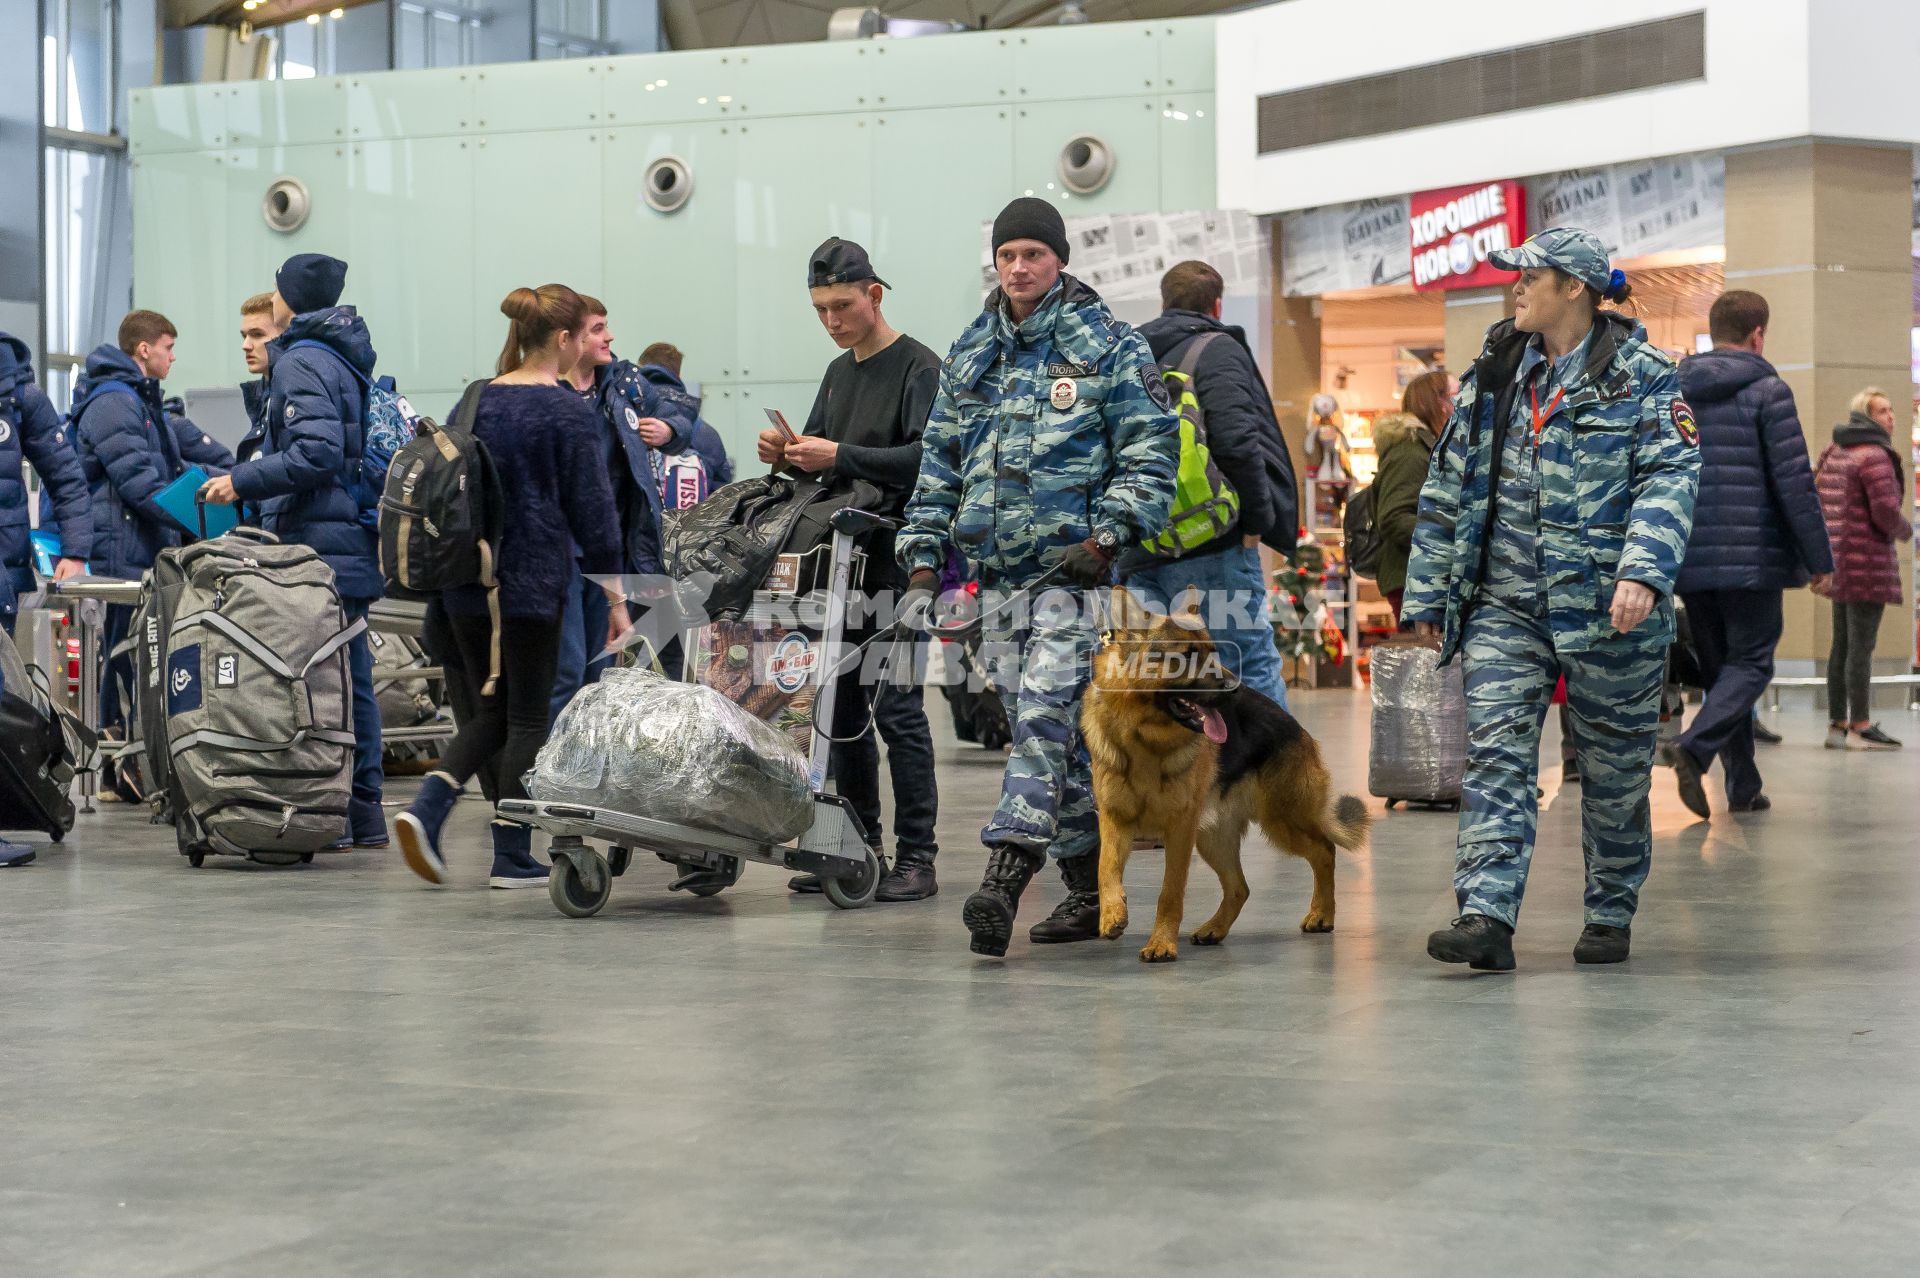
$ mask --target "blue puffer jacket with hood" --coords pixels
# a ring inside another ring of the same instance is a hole
[[[60,417],[43,391],[35,385],[30,350],[22,340],[0,332],[0,567],[0,614],[10,618],[16,610],[18,596],[35,588],[30,543],[31,524],[22,461],[31,462],[53,499],[54,517],[64,558],[89,559],[92,545],[91,505],[85,476],[63,433]]]
[[[1680,594],[1718,590],[1780,590],[1807,585],[1810,575],[1832,573],[1833,558],[1804,435],[1791,390],[1764,357],[1742,349],[1718,348],[1683,359],[1677,370],[1685,398],[1698,423],[1701,470],[1691,534],[1676,586]]]
[[[338,592],[347,599],[373,599],[383,594],[376,533],[360,516],[377,502],[377,494],[367,494],[358,473],[364,433],[364,389],[352,369],[372,378],[376,357],[366,325],[351,306],[337,306],[295,316],[284,333],[269,346],[269,395],[263,419],[242,443],[231,479],[241,500],[260,509],[262,525],[285,541],[311,546],[335,570]]]
[[[158,381],[145,375],[132,358],[113,344],[102,344],[90,354],[73,396],[70,437],[91,491],[93,538],[89,562],[92,573],[134,579],[152,565],[159,550],[180,544],[181,526],[157,504],[156,498],[184,469],[175,435],[166,417]]]

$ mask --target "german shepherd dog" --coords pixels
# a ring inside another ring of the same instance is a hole
[[[1094,658],[1092,682],[1084,698],[1081,727],[1090,751],[1101,841],[1099,860],[1100,932],[1107,940],[1122,936],[1129,918],[1122,876],[1136,834],[1157,834],[1165,841],[1165,873],[1151,934],[1139,957],[1146,962],[1175,961],[1190,860],[1195,849],[1220,878],[1224,897],[1218,911],[1191,935],[1196,946],[1223,942],[1249,896],[1239,851],[1249,825],[1256,822],[1276,846],[1309,862],[1315,876],[1311,905],[1300,926],[1308,934],[1332,931],[1335,913],[1334,872],[1335,848],[1357,849],[1365,843],[1370,819],[1360,798],[1333,796],[1331,778],[1315,741],[1286,710],[1227,674],[1199,617],[1186,611],[1155,618],[1125,587],[1114,590],[1113,622]]]

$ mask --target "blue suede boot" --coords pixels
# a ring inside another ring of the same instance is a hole
[[[491,824],[494,855],[489,884],[491,888],[506,889],[546,886],[549,876],[549,867],[536,861],[531,852],[531,828],[517,823],[496,821]]]
[[[362,849],[382,849],[389,846],[389,834],[383,806],[377,801],[349,799],[349,822],[353,846]]]
[[[417,798],[395,821],[403,858],[410,869],[431,884],[440,885],[445,882],[446,865],[439,846],[441,831],[461,793],[447,774],[433,771],[427,775]]]

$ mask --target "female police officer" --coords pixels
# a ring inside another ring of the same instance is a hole
[[[1442,662],[1462,653],[1470,733],[1454,882],[1461,916],[1428,939],[1430,956],[1484,970],[1513,969],[1512,938],[1534,840],[1538,734],[1559,674],[1565,673],[1581,772],[1586,925],[1573,953],[1579,963],[1618,963],[1628,956],[1630,925],[1651,858],[1648,795],[1666,647],[1674,631],[1670,590],[1689,536],[1698,470],[1697,434],[1671,360],[1651,346],[1641,324],[1599,306],[1631,292],[1594,235],[1557,227],[1490,258],[1501,269],[1517,270],[1515,317],[1495,325],[1462,387],[1423,489],[1402,617],[1423,633],[1440,635]]]

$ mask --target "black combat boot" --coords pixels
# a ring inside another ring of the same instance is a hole
[[[972,937],[970,949],[976,953],[996,957],[1004,956],[1009,944],[1019,899],[1044,858],[1041,852],[1000,843],[991,847],[988,866],[980,886],[964,903],[962,918]]]
[[[1098,854],[1089,854],[1063,859],[1057,863],[1069,892],[1048,918],[1034,925],[1029,932],[1030,941],[1037,944],[1066,943],[1096,939],[1099,933],[1100,903],[1098,889]]]
[[[1578,964],[1609,964],[1623,962],[1629,957],[1630,941],[1630,928],[1590,923],[1586,925],[1573,950],[1573,957]]]
[[[932,857],[923,853],[900,851],[891,870],[883,879],[876,890],[875,900],[881,902],[908,902],[922,900],[937,894],[938,889]]]
[[[1475,970],[1490,971],[1511,971],[1516,967],[1512,946],[1512,927],[1482,914],[1464,914],[1448,927],[1431,933],[1426,950],[1433,959],[1450,963],[1465,963]]]

